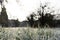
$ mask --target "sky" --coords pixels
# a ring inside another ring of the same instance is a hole
[[[50,7],[54,7],[54,9],[52,10],[60,10],[60,6],[59,3],[60,5],[60,0],[7,0],[8,2],[9,3],[4,2],[4,6],[5,5],[8,16],[9,19],[17,19],[18,17],[19,21],[23,21],[27,19],[25,18],[30,15],[32,12],[36,12],[40,6],[40,3],[44,3],[43,4],[46,2],[50,3],[49,6]],[[57,12],[58,12],[59,11],[57,11]]]

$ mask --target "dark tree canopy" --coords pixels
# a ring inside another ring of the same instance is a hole
[[[34,23],[34,15],[32,13],[29,18],[28,16],[27,18],[31,27],[33,27]]]
[[[15,27],[19,27],[19,23],[21,23],[17,20],[19,19],[15,20]]]
[[[6,10],[5,6],[4,8],[3,6],[0,17],[0,22],[2,25],[3,26],[8,26],[8,16]]]
[[[50,11],[50,13],[46,12],[45,14],[45,7],[47,7],[47,5],[43,5],[45,6],[41,6],[41,9],[43,10],[39,10],[38,13],[40,15],[40,19],[39,17],[38,19],[40,23],[40,26],[43,27],[47,24],[50,26],[54,26],[53,25],[54,20],[53,22],[54,15],[52,15]]]
[[[54,15],[50,14],[54,12],[53,11],[48,13],[49,12],[45,12],[45,8],[47,7],[46,3],[43,7],[41,4],[40,9],[40,10],[38,10],[36,15],[29,15],[31,16],[27,18],[30,23],[31,27],[34,27],[32,26],[37,24],[38,26],[38,23],[40,27],[42,27],[46,26],[46,24],[50,26],[50,27],[54,26],[54,22],[53,18],[54,20]],[[34,17],[36,17],[38,13],[39,17],[38,20],[35,20]],[[41,9],[42,9],[43,10],[41,10]],[[33,14],[33,13],[32,12],[32,14]]]

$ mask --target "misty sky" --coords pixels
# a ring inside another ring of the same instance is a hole
[[[32,12],[36,12],[37,10],[40,6],[40,1],[41,3],[48,2],[51,4],[48,6],[53,7],[54,7],[54,10],[60,10],[60,0],[8,0],[8,3],[4,2],[4,4],[7,10],[7,12],[9,19],[17,19],[18,17],[19,21],[27,20],[26,19],[26,17],[32,13]]]

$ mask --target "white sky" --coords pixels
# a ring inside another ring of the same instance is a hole
[[[19,21],[27,20],[26,19],[26,17],[33,12],[34,12],[38,9],[36,8],[39,8],[40,4],[40,1],[43,3],[46,2],[50,2],[52,7],[56,8],[54,9],[57,10],[55,9],[60,9],[60,0],[13,0],[8,0],[8,3],[4,3],[7,10],[7,12],[9,19],[17,19],[18,17]],[[50,5],[49,4],[49,6],[50,6]]]

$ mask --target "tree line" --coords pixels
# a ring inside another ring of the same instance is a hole
[[[46,4],[44,5],[40,5],[40,9],[39,7],[40,10],[37,11],[37,14],[34,13],[34,12],[28,17],[27,18],[28,21],[31,27],[46,27],[44,26],[49,27],[54,27],[55,25],[54,17],[55,15],[50,14],[54,12],[54,11],[49,12],[45,12],[45,8],[49,9]],[[1,12],[0,19],[0,23],[3,27],[4,26],[8,27],[8,17],[5,6],[4,6],[3,5],[2,2],[3,1],[0,1],[1,5],[3,7]],[[19,25],[19,21],[17,19],[15,22],[15,26],[18,26]],[[38,17],[37,18],[37,16],[38,16]],[[37,20],[36,21],[36,19],[37,19]]]
[[[45,4],[43,7],[41,4],[40,9],[42,9],[42,10],[39,10],[37,11],[37,14],[34,14],[32,13],[29,17],[27,17],[27,20],[29,21],[29,23],[31,27],[54,27],[55,26],[54,17],[55,15],[53,15],[51,13],[53,13],[54,11],[51,12],[47,12],[45,13],[45,9],[48,6]],[[38,20],[35,20],[34,17],[36,17],[36,16],[40,16],[38,17]],[[38,15],[37,15],[38,14]]]

